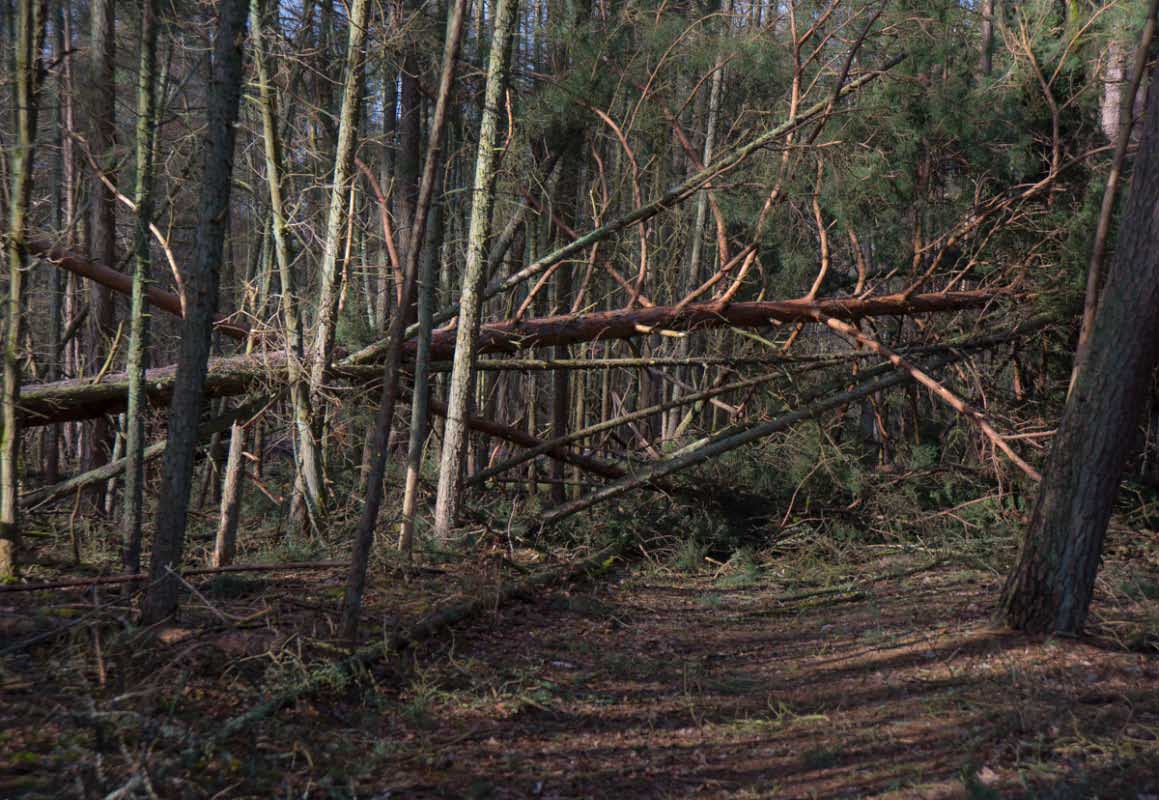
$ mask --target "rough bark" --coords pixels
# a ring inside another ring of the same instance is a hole
[[[244,0],[221,0],[214,49],[214,59],[208,94],[208,144],[203,175],[195,258],[188,277],[189,300],[169,417],[169,427],[161,496],[165,499],[158,511],[150,568],[150,584],[142,605],[143,623],[153,624],[177,612],[178,579],[173,570],[180,568],[200,414],[202,408],[226,223],[228,215],[236,128],[243,73],[243,51],[248,1]]]
[[[995,0],[982,0],[979,7],[980,21],[980,40],[979,73],[986,78],[992,73],[994,29]]]
[[[1107,134],[1115,143],[1115,148],[1105,186],[1091,254],[1088,264],[1086,295],[1079,338],[1079,349],[1083,348],[1089,338],[1104,278],[1103,262],[1111,227],[1115,203],[1131,136],[1135,100],[1146,66],[1147,56],[1156,27],[1156,14],[1159,9],[1159,2],[1151,0],[1146,23],[1140,37],[1128,82],[1116,84],[1118,110],[1113,121],[1117,128]],[[1117,57],[1116,50],[1126,46],[1112,41],[1109,59],[1113,62]],[[1118,67],[1121,79],[1126,60],[1125,55]],[[1104,113],[1104,125],[1109,125]],[[1107,70],[1111,70],[1112,64],[1108,63]]]
[[[1106,531],[1137,422],[1159,351],[1159,263],[1154,256],[1159,247],[1159,66],[1151,77],[1147,117],[1132,177],[1118,247],[1085,349],[1081,351],[1072,389],[1044,471],[1044,477],[1018,561],[1006,583],[1001,602],[1006,622],[1018,630],[1072,634],[1081,632],[1088,613]]]

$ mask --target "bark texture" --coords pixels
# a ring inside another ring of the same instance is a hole
[[[517,0],[499,0],[497,4],[476,160],[467,256],[460,297],[461,314],[456,332],[456,342],[448,398],[448,411],[444,428],[435,514],[434,531],[436,538],[444,538],[455,522],[460,504],[463,462],[467,439],[466,417],[470,412],[470,400],[474,390],[476,347],[482,302],[481,291],[486,276],[487,244],[490,232],[496,170],[500,104],[507,71],[507,51],[518,5]]]
[[[1123,219],[1118,250],[1094,319],[1091,336],[1080,356],[1072,390],[1047,463],[1042,485],[1017,563],[1003,590],[1002,607],[1007,623],[1019,630],[1075,635],[1081,632],[1087,617],[1107,527],[1159,349],[1159,263],[1155,256],[1159,240],[1159,68],[1153,72],[1147,106],[1148,112]]]
[[[0,396],[0,501],[0,581],[13,578],[16,567],[16,556],[19,543],[18,460],[21,437],[17,414],[21,383],[21,342],[24,317],[24,294],[22,285],[26,256],[23,245],[32,188],[32,175],[35,153],[42,48],[45,34],[46,3],[23,0],[19,3],[16,43],[16,144],[11,157],[12,192],[10,198],[7,249],[9,280],[3,343],[3,387]]]
[[[237,118],[243,72],[243,52],[248,0],[221,0],[208,102],[208,144],[203,178],[194,263],[187,280],[188,310],[182,332],[181,350],[170,409],[168,436],[160,504],[153,542],[149,588],[143,601],[142,616],[144,624],[156,623],[177,611],[178,579],[174,571],[179,568],[182,555],[199,422],[203,401],[225,232],[229,208]]]

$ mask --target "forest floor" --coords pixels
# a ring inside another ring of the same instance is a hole
[[[128,624],[129,597],[113,592],[0,594],[0,797],[337,797],[600,798],[637,797],[1155,798],[1159,796],[1159,547],[1153,533],[1113,534],[1089,636],[1079,640],[1041,640],[1005,632],[991,623],[1002,575],[982,562],[953,551],[897,545],[783,548],[774,556],[740,556],[725,564],[640,553],[595,576],[498,605],[390,658],[317,691],[220,742],[215,738],[225,722],[340,659],[332,628],[343,576],[340,569],[193,580],[200,596],[186,595],[180,626],[145,632]],[[379,563],[369,600],[367,636],[382,636],[464,596],[495,590],[501,558],[411,567]]]

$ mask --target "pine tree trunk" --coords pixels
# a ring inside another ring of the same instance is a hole
[[[203,174],[195,256],[187,277],[189,303],[184,323],[175,389],[170,406],[168,434],[161,495],[165,500],[159,508],[153,542],[149,587],[142,605],[143,624],[154,624],[175,613],[178,605],[178,579],[171,571],[180,569],[198,431],[214,316],[217,304],[218,284],[231,189],[234,148],[243,70],[243,52],[248,0],[221,0],[214,50],[213,70],[208,91],[208,143]]]
[[[1159,68],[1152,74],[1145,125],[1136,160],[1116,254],[1085,350],[1081,351],[1072,390],[1056,435],[1019,559],[1004,588],[1001,605],[1007,622],[1014,628],[1033,632],[1080,633],[1087,617],[1107,526],[1113,509],[1125,460],[1134,440],[1136,424],[1159,351],[1159,261],[1153,256],[1159,249]]]
[[[992,68],[994,31],[995,0],[982,0],[979,9],[980,19],[980,38],[979,73],[985,77],[991,76]]]

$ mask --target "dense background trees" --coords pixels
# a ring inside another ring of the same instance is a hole
[[[359,543],[346,600],[352,632],[373,532],[403,520],[405,548],[465,530],[532,529],[618,492],[730,452],[726,473],[776,508],[783,527],[806,517],[818,536],[894,536],[898,510],[969,506],[1015,526],[1069,384],[1078,318],[1098,236],[1117,246],[1114,224],[1098,225],[1107,174],[1132,165],[1133,57],[1149,10],[1141,3],[690,2],[254,2],[244,37],[234,20],[239,4],[167,1],[126,4],[59,0],[2,5],[6,244],[5,455],[0,461],[4,542],[15,541],[17,475],[25,505],[75,498],[95,526],[124,526],[124,566],[137,570],[142,510],[154,514],[152,575],[179,560],[184,511],[220,504],[215,563],[269,540]],[[1156,494],[1155,405],[1147,391],[1144,430],[1123,433],[1143,521]],[[231,48],[245,54],[237,126],[217,104]],[[200,330],[217,319],[202,399]],[[785,430],[762,420],[787,413],[824,423]],[[873,383],[892,352],[902,390]],[[164,468],[138,466],[168,436]],[[765,442],[745,457],[722,443]],[[957,345],[951,367],[933,350]],[[200,440],[200,481],[189,473]]]

